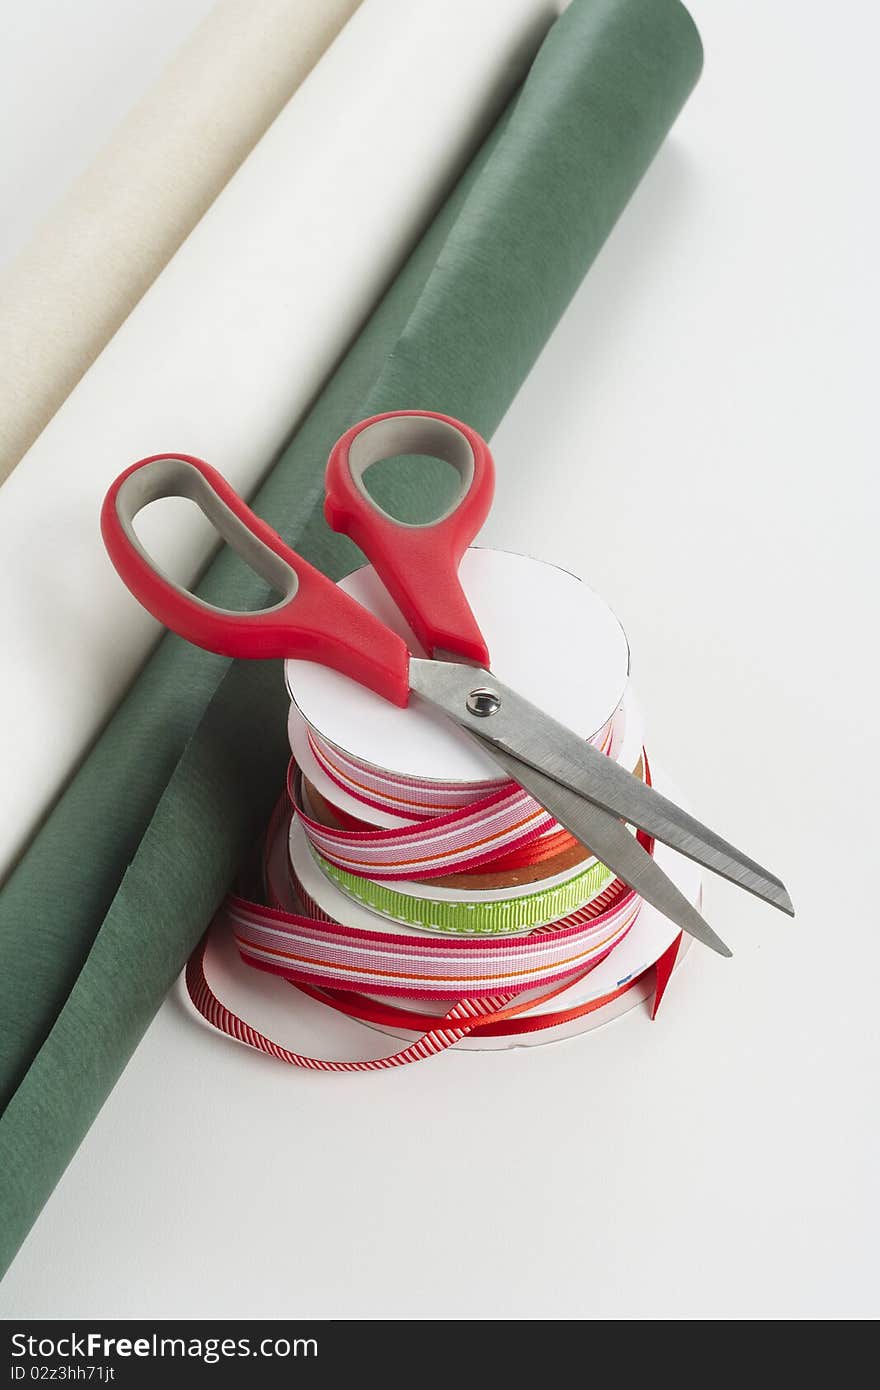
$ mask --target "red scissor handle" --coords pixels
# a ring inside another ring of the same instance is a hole
[[[350,428],[333,448],[327,465],[325,515],[333,530],[346,534],[364,551],[429,656],[448,651],[486,667],[490,664],[487,646],[457,577],[461,558],[488,514],[494,490],[494,464],[487,444],[476,431],[449,416],[425,411],[399,411],[372,417]],[[458,470],[462,488],[450,509],[438,519],[420,526],[397,521],[378,506],[366,491],[362,478],[367,468],[382,459],[407,454],[429,455],[446,460]]]
[[[113,483],[104,501],[101,518],[102,537],[112,562],[130,591],[150,613],[186,640],[221,655],[249,658],[297,657],[331,666],[402,707],[409,701],[409,651],[401,638],[288,547],[268,525],[255,515],[215,469],[195,457],[156,455],[134,464]],[[137,513],[151,502],[168,496],[182,496],[196,502],[219,533],[265,581],[284,597],[275,605],[253,613],[224,610],[205,603],[156,569],[136,535],[132,523]]]

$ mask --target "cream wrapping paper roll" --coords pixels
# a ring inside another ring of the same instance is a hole
[[[205,456],[247,496],[259,480],[479,139],[519,80],[559,6],[540,0],[366,0],[0,490],[0,635],[5,665],[0,690],[5,794],[0,811],[0,876],[7,870],[143,661],[159,630],[118,582],[99,540],[98,512],[105,489],[122,468],[144,454],[173,450]],[[210,552],[210,533],[186,510],[145,519],[145,535],[158,559],[186,583],[196,575]]]
[[[0,482],[9,474],[338,33],[361,0],[221,0],[176,55],[158,83],[130,112],[92,164],[75,182],[0,282]]]

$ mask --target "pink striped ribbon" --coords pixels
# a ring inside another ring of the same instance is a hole
[[[520,787],[508,781],[503,788],[457,809],[420,821],[415,827],[381,828],[357,830],[327,827],[310,816],[303,805],[301,775],[292,763],[288,783],[289,795],[310,842],[321,856],[340,869],[376,880],[419,880],[471,870],[534,841],[547,831],[558,832],[560,828],[554,818]]]
[[[415,778],[380,769],[339,748],[307,724],[307,737],[313,756],[328,778],[363,804],[416,821],[472,805],[477,799],[517,786],[510,779],[500,778],[475,784]],[[613,756],[622,731],[622,712],[620,708],[589,741],[607,755]]]
[[[330,827],[313,817],[304,803],[302,778],[292,761],[288,778],[288,793],[309,841],[322,858],[341,870],[375,880],[419,880],[471,871],[520,850],[538,840],[571,839],[555,819],[524,789],[508,778],[480,784],[442,783],[399,776],[381,771],[334,747],[309,727],[309,748],[329,778],[362,804],[381,808],[409,818],[411,825],[400,827]],[[622,717],[619,709],[592,741],[610,757],[615,750]]]

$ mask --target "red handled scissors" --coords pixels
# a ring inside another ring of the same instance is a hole
[[[633,825],[793,916],[792,904],[783,883],[672,802],[491,675],[487,647],[458,578],[460,560],[488,514],[494,489],[494,465],[487,444],[474,430],[452,418],[430,412],[402,411],[372,417],[350,428],[333,448],[327,465],[325,512],[331,528],[352,538],[369,559],[429,657],[412,656],[404,640],[284,544],[278,534],[253,513],[216,470],[196,458],[161,456],[137,462],[113,483],[104,502],[101,524],[106,548],[121,578],[148,611],[188,641],[221,655],[249,658],[301,658],[332,667],[403,707],[412,691],[439,707],[600,860],[678,926],[724,956],[732,953],[622,822]],[[210,606],[156,570],[133,530],[133,517],[148,503],[171,495],[195,501],[222,537],[283,598],[258,612],[233,612]],[[383,511],[367,492],[363,479],[367,468],[386,457],[427,454],[452,464],[461,478],[457,499],[441,518],[421,526],[401,523]]]

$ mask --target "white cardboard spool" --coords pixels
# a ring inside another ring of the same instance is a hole
[[[410,825],[410,820],[357,800],[340,785],[332,780],[317,761],[308,740],[306,723],[295,703],[291,702],[288,718],[288,731],[291,753],[304,778],[314,786],[317,792],[342,811],[373,825],[386,828],[395,828]],[[624,726],[623,737],[617,753],[617,761],[628,770],[636,769],[644,742],[644,723],[642,713],[631,686],[627,686],[622,705]]]
[[[608,605],[575,576],[553,565],[509,552],[473,547],[464,554],[460,579],[488,644],[496,677],[587,739],[599,731],[621,703],[629,674],[629,650],[624,630]],[[337,672],[310,662],[289,659],[284,667],[291,696],[307,722],[333,744],[384,770],[428,780],[474,782],[497,779],[498,766],[468,735],[415,694],[403,710]],[[374,570],[368,565],[343,580],[340,586],[401,635],[418,655],[421,650]]]

